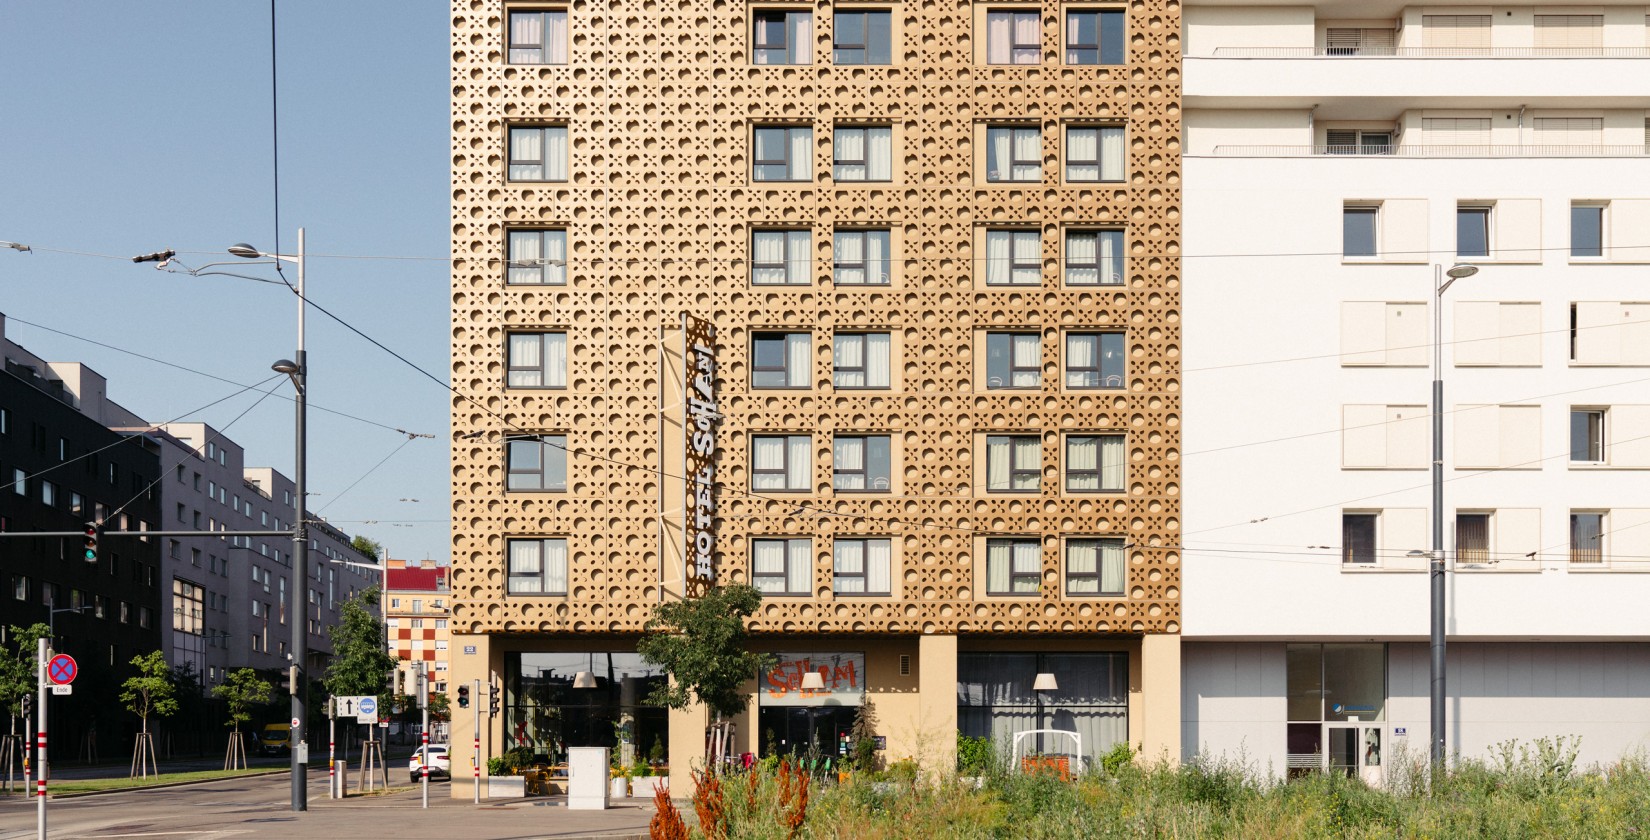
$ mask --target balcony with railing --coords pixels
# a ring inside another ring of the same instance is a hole
[[[1214,147],[1214,155],[1220,157],[1299,157],[1332,156],[1421,158],[1491,158],[1650,157],[1650,145],[1442,145],[1420,144],[1375,145],[1327,144],[1295,145],[1257,145],[1221,144]]]

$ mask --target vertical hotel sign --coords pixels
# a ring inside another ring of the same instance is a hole
[[[716,584],[715,521],[715,484],[716,424],[720,420],[715,395],[715,346],[714,327],[709,321],[690,315],[684,315],[685,342],[686,448],[686,514],[684,522],[684,544],[687,556],[686,590],[688,597],[699,597]]]

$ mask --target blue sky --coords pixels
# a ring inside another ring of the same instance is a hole
[[[0,77],[7,80],[0,118],[0,238],[34,246],[33,254],[0,249],[0,311],[8,315],[7,337],[52,361],[83,361],[110,379],[109,396],[152,422],[178,417],[239,388],[29,326],[21,319],[252,385],[272,375],[268,366],[294,350],[295,299],[281,287],[223,277],[192,278],[130,263],[129,256],[173,247],[189,265],[232,259],[222,249],[242,240],[267,251],[275,248],[269,3],[252,0],[9,1],[0,6]],[[308,296],[446,382],[449,366],[448,4],[429,0],[278,0],[280,249],[290,254],[300,225],[308,229]],[[310,415],[310,506],[345,531],[378,538],[395,557],[448,557],[448,396],[444,389],[312,309],[308,321],[311,403],[436,438],[410,442],[352,490],[341,494],[407,439],[394,432],[313,409]],[[292,403],[271,396],[226,431],[248,451],[248,463],[292,472]],[[249,392],[186,418],[224,427],[259,397]],[[226,266],[225,270],[272,276],[267,266]]]

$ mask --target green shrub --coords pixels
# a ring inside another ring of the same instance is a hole
[[[1118,776],[1123,768],[1132,764],[1135,754],[1126,741],[1120,741],[1109,751],[1101,757],[1101,765],[1107,775],[1113,777]]]
[[[984,737],[972,737],[964,736],[959,733],[957,737],[957,771],[959,775],[975,777],[987,775],[996,763],[996,754],[994,745],[991,739]]]

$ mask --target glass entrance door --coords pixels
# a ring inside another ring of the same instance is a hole
[[[1338,772],[1354,778],[1360,778],[1372,786],[1379,786],[1382,781],[1383,726],[1379,724],[1363,723],[1324,723],[1325,767],[1331,772]]]

